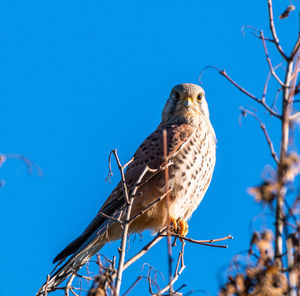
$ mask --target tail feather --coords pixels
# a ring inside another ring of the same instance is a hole
[[[93,256],[103,247],[106,242],[105,239],[105,235],[107,228],[102,225],[101,229],[96,231],[88,238],[82,244],[70,258],[61,266],[39,290],[35,296],[42,296],[46,295],[46,290],[48,292],[52,291],[72,274],[77,273],[80,268]]]
[[[63,260],[80,248],[80,247],[84,242],[87,238],[87,236],[85,235],[81,235],[73,241],[54,258],[53,263],[55,263],[61,260]]]

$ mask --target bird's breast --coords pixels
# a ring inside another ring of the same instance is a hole
[[[199,205],[210,183],[215,163],[215,152],[216,148],[215,141],[210,132],[209,129],[199,129],[191,137],[181,148],[178,154],[172,159],[173,163],[170,167],[169,176],[169,182],[172,189],[171,194],[172,202],[170,208],[170,215],[175,218],[188,219]]]

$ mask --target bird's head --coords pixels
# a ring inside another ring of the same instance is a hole
[[[162,113],[162,122],[175,123],[177,122],[182,123],[197,123],[204,116],[209,120],[209,112],[207,103],[205,97],[205,92],[200,86],[193,84],[187,83],[176,85],[172,90]]]

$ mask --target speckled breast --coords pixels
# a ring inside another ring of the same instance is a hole
[[[180,218],[184,220],[189,219],[202,200],[210,184],[215,164],[215,160],[216,146],[214,134],[210,125],[205,122],[202,122],[199,127],[182,147],[177,155],[172,159],[173,163],[170,167],[169,180],[170,178],[170,185],[172,189],[171,196],[174,200],[170,209],[170,215],[176,219]]]

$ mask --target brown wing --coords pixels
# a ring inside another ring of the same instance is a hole
[[[128,167],[125,173],[125,179],[129,189],[133,187],[144,170],[146,166],[152,169],[158,170],[163,168],[164,161],[163,154],[163,130],[167,129],[167,145],[168,159],[170,159],[176,154],[177,154],[181,147],[191,136],[194,130],[190,125],[183,124],[173,125],[163,125],[161,124],[140,146],[135,153],[133,157],[133,161]],[[63,259],[75,252],[85,241],[91,235],[102,225],[106,218],[102,216],[100,212],[110,216],[116,216],[125,205],[125,201],[121,181],[113,191],[103,205],[95,217],[83,233],[77,239],[72,242],[60,253],[56,256],[53,262]],[[148,179],[156,173],[148,173],[143,179]]]

